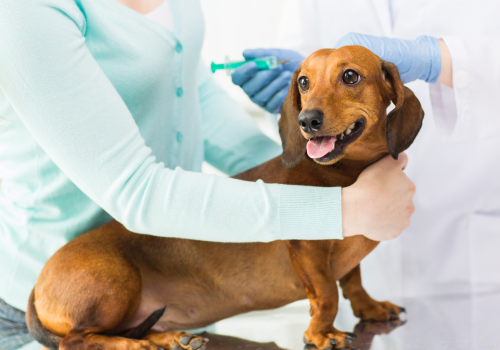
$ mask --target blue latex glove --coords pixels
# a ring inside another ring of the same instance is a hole
[[[240,86],[253,102],[272,113],[279,113],[286,97],[293,74],[305,57],[294,51],[281,49],[253,49],[242,52],[245,59],[252,59],[261,57],[274,56],[278,59],[284,59],[292,61],[279,66],[274,70],[258,71],[255,62],[250,62],[239,67],[233,72],[232,77],[233,83]]]
[[[384,60],[395,64],[399,71],[402,80],[405,84],[418,79],[431,83],[436,83],[441,72],[441,59],[439,42],[436,38],[428,36],[420,36],[415,40],[406,40],[372,36],[354,33],[349,33],[340,39],[335,46],[335,48],[348,45],[359,45],[367,48]]]

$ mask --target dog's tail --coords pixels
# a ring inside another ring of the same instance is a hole
[[[44,326],[39,319],[34,303],[34,289],[33,289],[30,296],[26,315],[26,319],[29,332],[35,340],[50,350],[58,350],[60,342],[62,341],[62,337],[55,335]],[[117,334],[121,337],[133,339],[142,339],[163,315],[167,306],[154,312],[144,321],[138,326]]]
[[[29,332],[35,340],[47,348],[53,350],[57,350],[62,339],[62,338],[54,334],[44,327],[38,317],[36,309],[34,303],[35,296],[34,295],[34,288],[30,295],[27,312],[26,313],[26,320]]]
[[[142,339],[147,333],[156,323],[163,315],[165,311],[166,307],[155,311],[144,321],[138,326],[117,334],[121,337],[132,339]]]

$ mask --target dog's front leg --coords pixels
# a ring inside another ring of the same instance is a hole
[[[311,314],[312,318],[309,327],[305,333],[305,341],[309,344],[313,344],[319,349],[331,349],[336,347],[340,348],[344,347],[345,343],[353,341],[353,334],[339,331],[332,326],[338,310],[338,291],[336,282],[331,271],[330,262],[331,250],[333,246],[333,242],[329,240],[317,241],[295,241],[287,241],[290,257],[296,271],[303,283],[311,306]]]

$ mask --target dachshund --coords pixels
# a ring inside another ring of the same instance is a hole
[[[118,222],[113,221],[77,237],[54,254],[45,265],[31,294],[28,307],[27,321],[30,332],[36,340],[49,349],[75,350],[92,349],[123,350],[127,349],[156,350],[205,350],[208,339],[180,331],[209,325],[219,320],[250,311],[277,308],[298,300],[308,298],[312,318],[303,340],[319,349],[338,349],[353,341],[356,335],[335,329],[333,324],[338,308],[338,280],[346,298],[350,300],[354,314],[364,320],[385,321],[398,319],[403,309],[389,302],[374,301],[367,293],[361,284],[360,261],[376,247],[378,243],[359,235],[337,240],[295,240],[264,243],[222,243],[158,237],[130,232]],[[403,85],[396,67],[361,46],[347,46],[339,49],[322,49],[311,54],[294,73],[287,97],[282,108],[279,130],[283,148],[282,155],[234,177],[246,181],[327,187],[344,187],[352,185],[364,168],[389,154],[395,157],[410,146],[420,130],[424,114],[419,101],[410,89]],[[392,101],[396,107],[389,113],[385,112]]]

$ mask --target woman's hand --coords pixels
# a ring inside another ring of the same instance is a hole
[[[391,156],[387,156],[364,170],[353,185],[342,189],[342,209],[343,231],[344,237],[356,235],[363,235],[368,238],[377,241],[389,240],[398,237],[403,230],[409,226],[410,218],[414,211],[414,206],[412,202],[412,198],[415,192],[415,186],[403,171],[407,164],[408,159],[405,153],[400,153],[398,160],[394,160]]]

